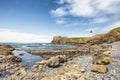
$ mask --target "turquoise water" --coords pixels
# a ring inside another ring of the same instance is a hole
[[[15,48],[17,49],[13,51],[14,55],[17,56],[21,57],[22,58],[22,62],[21,63],[25,64],[27,68],[31,68],[37,61],[40,61],[44,59],[40,56],[36,55],[33,55],[26,52],[26,50],[61,50],[66,49],[75,48],[75,46],[69,45],[60,45],[56,44],[42,43],[0,43],[0,45],[4,45],[7,44],[11,45]]]

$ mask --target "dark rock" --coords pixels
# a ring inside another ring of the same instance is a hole
[[[15,56],[9,56],[8,59],[13,62],[21,62],[23,60],[19,57]]]
[[[21,56],[22,56],[25,54],[23,53],[18,54]]]

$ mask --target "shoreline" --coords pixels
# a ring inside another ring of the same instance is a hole
[[[11,75],[7,77],[2,79],[11,80],[16,79],[14,80],[21,79],[31,79],[35,80],[33,79],[47,80],[45,79],[49,80],[53,79],[56,80],[61,77],[66,76],[66,78],[68,78],[67,75],[68,76],[64,70],[67,66],[71,68],[68,68],[68,72],[73,76],[69,77],[73,80],[82,80],[81,78],[86,76],[88,76],[88,78],[94,79],[95,77],[100,76],[100,78],[102,78],[101,75],[102,76],[108,73],[108,72],[104,74],[95,73],[90,71],[90,67],[93,65],[92,60],[92,55],[87,55],[89,51],[89,53],[93,53],[97,51],[101,51],[101,50],[103,51],[108,50],[108,46],[105,44],[96,45],[92,45],[86,44],[86,45],[79,47],[75,49],[63,50],[54,50],[50,51],[52,50],[47,51],[45,50],[44,52],[44,50],[40,53],[39,54],[41,56],[43,55],[45,59],[49,61],[49,58],[53,57],[53,62],[55,59],[55,63],[56,63],[56,59],[60,58],[62,60],[66,60],[67,58],[67,62],[65,61],[64,63],[60,63],[60,66],[55,68],[47,66],[46,64],[44,65],[40,63],[42,62],[36,62],[35,66],[34,64],[33,66],[30,70],[26,69],[24,68],[26,67],[15,67],[15,70],[11,70],[13,71],[12,75]],[[80,77],[80,79],[73,79],[75,75],[74,74],[76,74],[77,76],[81,76]],[[57,55],[66,55],[64,56],[66,57],[62,56],[61,58],[59,57],[56,58]],[[73,73],[71,73],[71,69],[75,69],[75,71],[73,75]],[[60,74],[63,69],[63,71],[64,75],[60,75]],[[39,53],[34,53],[32,54],[39,55],[37,54]],[[81,74],[78,74],[78,70],[79,72]],[[57,77],[54,76],[57,74]],[[75,67],[73,66],[77,66],[77,68]],[[87,52],[87,53],[86,55],[85,52]],[[79,50],[79,55],[78,53]],[[68,55],[71,54],[70,56]],[[19,78],[18,76],[19,73]],[[47,79],[50,78],[52,79]],[[66,52],[67,50],[67,54]],[[13,63],[12,65],[14,65]],[[98,78],[97,80],[99,80]],[[91,76],[93,77],[90,77]]]

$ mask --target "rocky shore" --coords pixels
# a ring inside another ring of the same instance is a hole
[[[4,46],[0,46],[0,79],[2,79],[2,77],[6,77],[14,73],[15,71],[16,73],[16,69],[17,70],[24,66],[24,65],[20,63],[22,60],[20,57],[14,56],[15,55],[11,52],[15,49],[11,46],[9,45],[2,45]]]
[[[119,49],[120,45],[120,42],[116,42],[111,44],[113,47],[114,48],[109,48],[108,44],[93,45],[88,44],[80,46],[74,49],[64,50],[57,50],[53,51],[47,50],[49,51],[42,51],[38,50],[28,51],[32,54],[43,56],[45,59],[45,60],[37,62],[36,63],[31,69],[26,69],[23,64],[19,63],[21,62],[21,59],[18,57],[13,55],[12,51],[15,49],[9,46],[9,48],[6,48],[6,46],[0,46],[0,62],[0,80],[119,80],[120,78],[120,69],[119,71],[120,63],[120,53]]]
[[[93,45],[89,44],[80,44],[82,45],[75,47],[77,48],[72,49],[62,50],[36,50],[26,51],[32,54],[39,55],[43,57],[44,59],[48,59],[53,56],[61,55],[65,55],[68,59],[72,59],[77,56],[86,55],[86,54],[95,53],[95,52],[103,50],[104,51],[108,50],[108,47],[110,47],[106,44]]]

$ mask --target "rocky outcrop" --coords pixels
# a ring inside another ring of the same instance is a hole
[[[3,62],[21,62],[22,60],[20,57],[14,56],[15,55],[11,52],[15,49],[11,46],[9,45],[2,45],[4,46],[0,46],[0,60],[1,64]]]
[[[57,55],[59,56],[54,56],[47,60],[44,60],[36,63],[39,65],[46,65],[46,66],[54,68],[60,66],[60,63],[66,62],[67,61],[67,57],[64,55]]]
[[[110,52],[108,51],[99,51],[92,54],[93,61],[93,65],[94,64],[106,65],[110,63],[112,59],[109,57]]]
[[[95,45],[85,44],[87,45],[82,45],[78,47],[73,49],[63,50],[34,50],[28,51],[29,53],[39,55],[43,57],[44,59],[48,59],[53,56],[62,55],[66,55],[64,56],[68,57],[68,59],[72,59],[77,56],[80,56],[86,54],[95,53],[96,51],[107,50],[109,47],[108,46],[104,44],[99,45]]]
[[[54,35],[52,42],[50,43],[57,44],[65,44],[67,41],[67,37],[55,36]]]
[[[0,51],[12,51],[16,49],[14,48],[10,45],[4,45],[0,46]]]
[[[108,70],[108,68],[104,65],[94,65],[91,67],[91,71],[96,72],[102,73],[106,73]]]
[[[9,74],[9,75],[15,72],[14,71],[13,69],[19,68],[23,65],[22,64],[18,63],[22,61],[22,59],[20,57],[14,56],[15,55],[11,52],[15,49],[11,46],[9,45],[2,45],[4,46],[0,46],[0,72],[1,76],[4,74]]]

